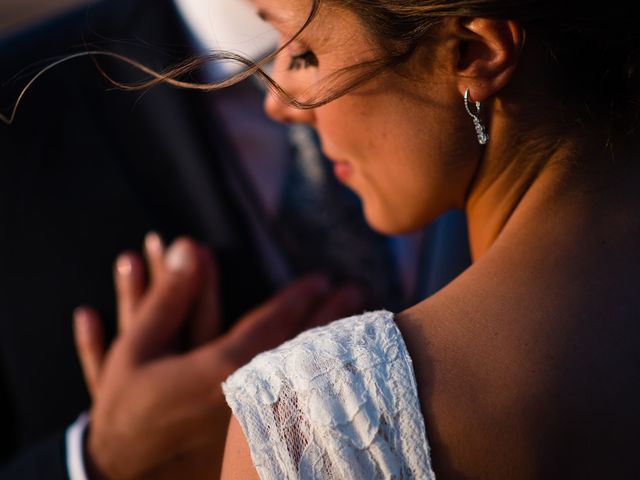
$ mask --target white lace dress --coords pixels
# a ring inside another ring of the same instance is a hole
[[[254,464],[262,480],[321,479],[325,480],[350,479],[434,479],[423,417],[420,409],[412,363],[401,335],[390,312],[378,311],[348,318],[306,332],[275,349],[257,356],[250,363],[233,374],[223,385],[225,395],[248,440]]]

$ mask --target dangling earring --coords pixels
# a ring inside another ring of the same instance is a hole
[[[476,113],[472,112],[469,105],[469,89],[467,88],[464,94],[464,100],[465,108],[469,115],[472,117],[479,143],[482,145],[486,144],[489,139],[489,136],[486,130],[486,128],[481,118],[480,119],[481,103],[479,102],[475,102]]]

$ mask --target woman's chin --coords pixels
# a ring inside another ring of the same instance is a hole
[[[414,232],[422,229],[424,225],[418,222],[412,221],[408,218],[404,218],[399,215],[395,215],[391,212],[375,208],[368,208],[366,202],[364,204],[364,213],[365,219],[369,226],[375,231],[384,235],[400,235]]]

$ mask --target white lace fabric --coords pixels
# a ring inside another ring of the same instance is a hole
[[[253,461],[261,480],[415,479],[426,480],[435,479],[431,464],[423,417],[421,413],[412,363],[401,335],[389,311],[377,311],[336,321],[327,326],[310,330],[275,349],[257,356],[250,363],[233,374],[223,385],[226,398],[241,426],[250,446]]]

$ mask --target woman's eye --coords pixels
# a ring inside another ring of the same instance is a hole
[[[291,61],[288,68],[290,70],[298,70],[303,68],[314,67],[318,67],[318,60],[315,54],[310,50],[308,50],[300,54],[291,56]]]

